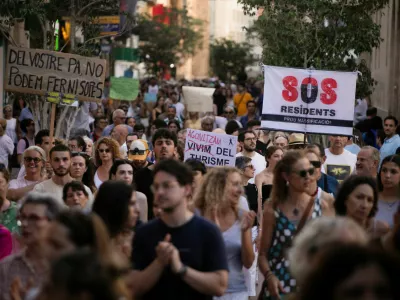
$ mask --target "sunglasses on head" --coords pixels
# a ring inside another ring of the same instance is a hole
[[[32,162],[32,161],[36,164],[40,162],[41,160],[42,162],[41,158],[35,157],[24,157],[24,161],[28,163]]]
[[[312,164],[314,168],[321,168],[321,162],[319,161],[310,161],[311,165]]]
[[[108,149],[98,149],[99,154],[100,153],[105,153],[103,152],[108,153],[112,150]]]
[[[308,173],[311,177],[314,174],[315,170],[315,168],[311,168],[307,170],[302,170],[294,172],[294,173],[303,178],[306,178]]]

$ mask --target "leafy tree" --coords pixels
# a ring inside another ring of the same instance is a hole
[[[229,76],[236,75],[236,77],[239,73],[243,73],[245,67],[253,63],[255,60],[252,54],[252,45],[246,42],[238,43],[232,40],[226,39],[220,39],[211,44],[210,53],[210,64],[213,71],[220,79],[225,81]]]
[[[263,46],[263,62],[268,65],[322,69],[328,70],[351,71],[358,70],[363,73],[358,76],[357,97],[363,97],[371,95],[375,81],[371,77],[371,73],[365,61],[358,59],[363,52],[371,52],[373,48],[378,47],[381,41],[380,34],[380,26],[374,23],[372,16],[387,4],[389,0],[237,0],[243,6],[245,13],[254,14],[255,9],[263,8],[262,14],[255,22],[253,27],[248,29],[250,34],[259,38]]]
[[[187,58],[195,54],[197,49],[201,47],[202,34],[201,27],[203,23],[202,21],[189,16],[187,10],[182,9],[171,8],[162,15],[153,17],[146,15],[138,16],[137,25],[134,32],[139,35],[140,41],[139,50],[141,59],[145,64],[148,72],[155,75],[161,73],[172,64],[176,66],[182,65]]]

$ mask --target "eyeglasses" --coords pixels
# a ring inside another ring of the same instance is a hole
[[[253,170],[256,168],[252,165],[248,165],[244,167],[246,168],[244,169],[249,168]]]
[[[21,223],[26,221],[27,223],[31,224],[36,223],[42,220],[48,220],[48,217],[44,216],[33,215],[29,215],[19,214],[21,215],[17,216],[17,220],[21,222]]]
[[[103,152],[108,153],[112,150],[108,149],[98,149],[99,154],[100,153],[105,153]]]
[[[154,184],[150,186],[150,188],[153,194],[155,194],[161,188],[166,191],[170,190],[176,186],[174,183],[177,183],[177,181],[172,181],[170,182],[164,182],[160,184]]]
[[[255,138],[246,138],[245,141],[255,141],[258,139],[254,137]]]
[[[321,168],[321,162],[319,161],[310,161],[311,165],[312,164],[314,168]]]
[[[38,164],[41,160],[42,162],[42,159],[37,157],[24,157],[24,161],[28,163],[32,162],[32,161],[36,164]]]
[[[314,174],[315,170],[315,168],[311,168],[307,170],[294,171],[294,173],[303,178],[306,178],[308,173],[311,177]]]

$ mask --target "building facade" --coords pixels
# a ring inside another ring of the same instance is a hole
[[[391,114],[400,119],[399,91],[400,85],[400,4],[398,0],[390,0],[388,5],[383,9],[382,13],[377,13],[374,17],[375,22],[381,25],[381,37],[383,40],[379,48],[374,49],[370,55],[365,56],[371,69],[372,77],[378,82],[371,97],[371,102],[373,106],[377,107],[380,115],[385,116]]]

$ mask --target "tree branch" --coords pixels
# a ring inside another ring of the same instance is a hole
[[[96,0],[94,1],[89,3],[85,6],[80,9],[76,15],[78,17],[88,8],[96,4],[105,1],[103,0]]]

